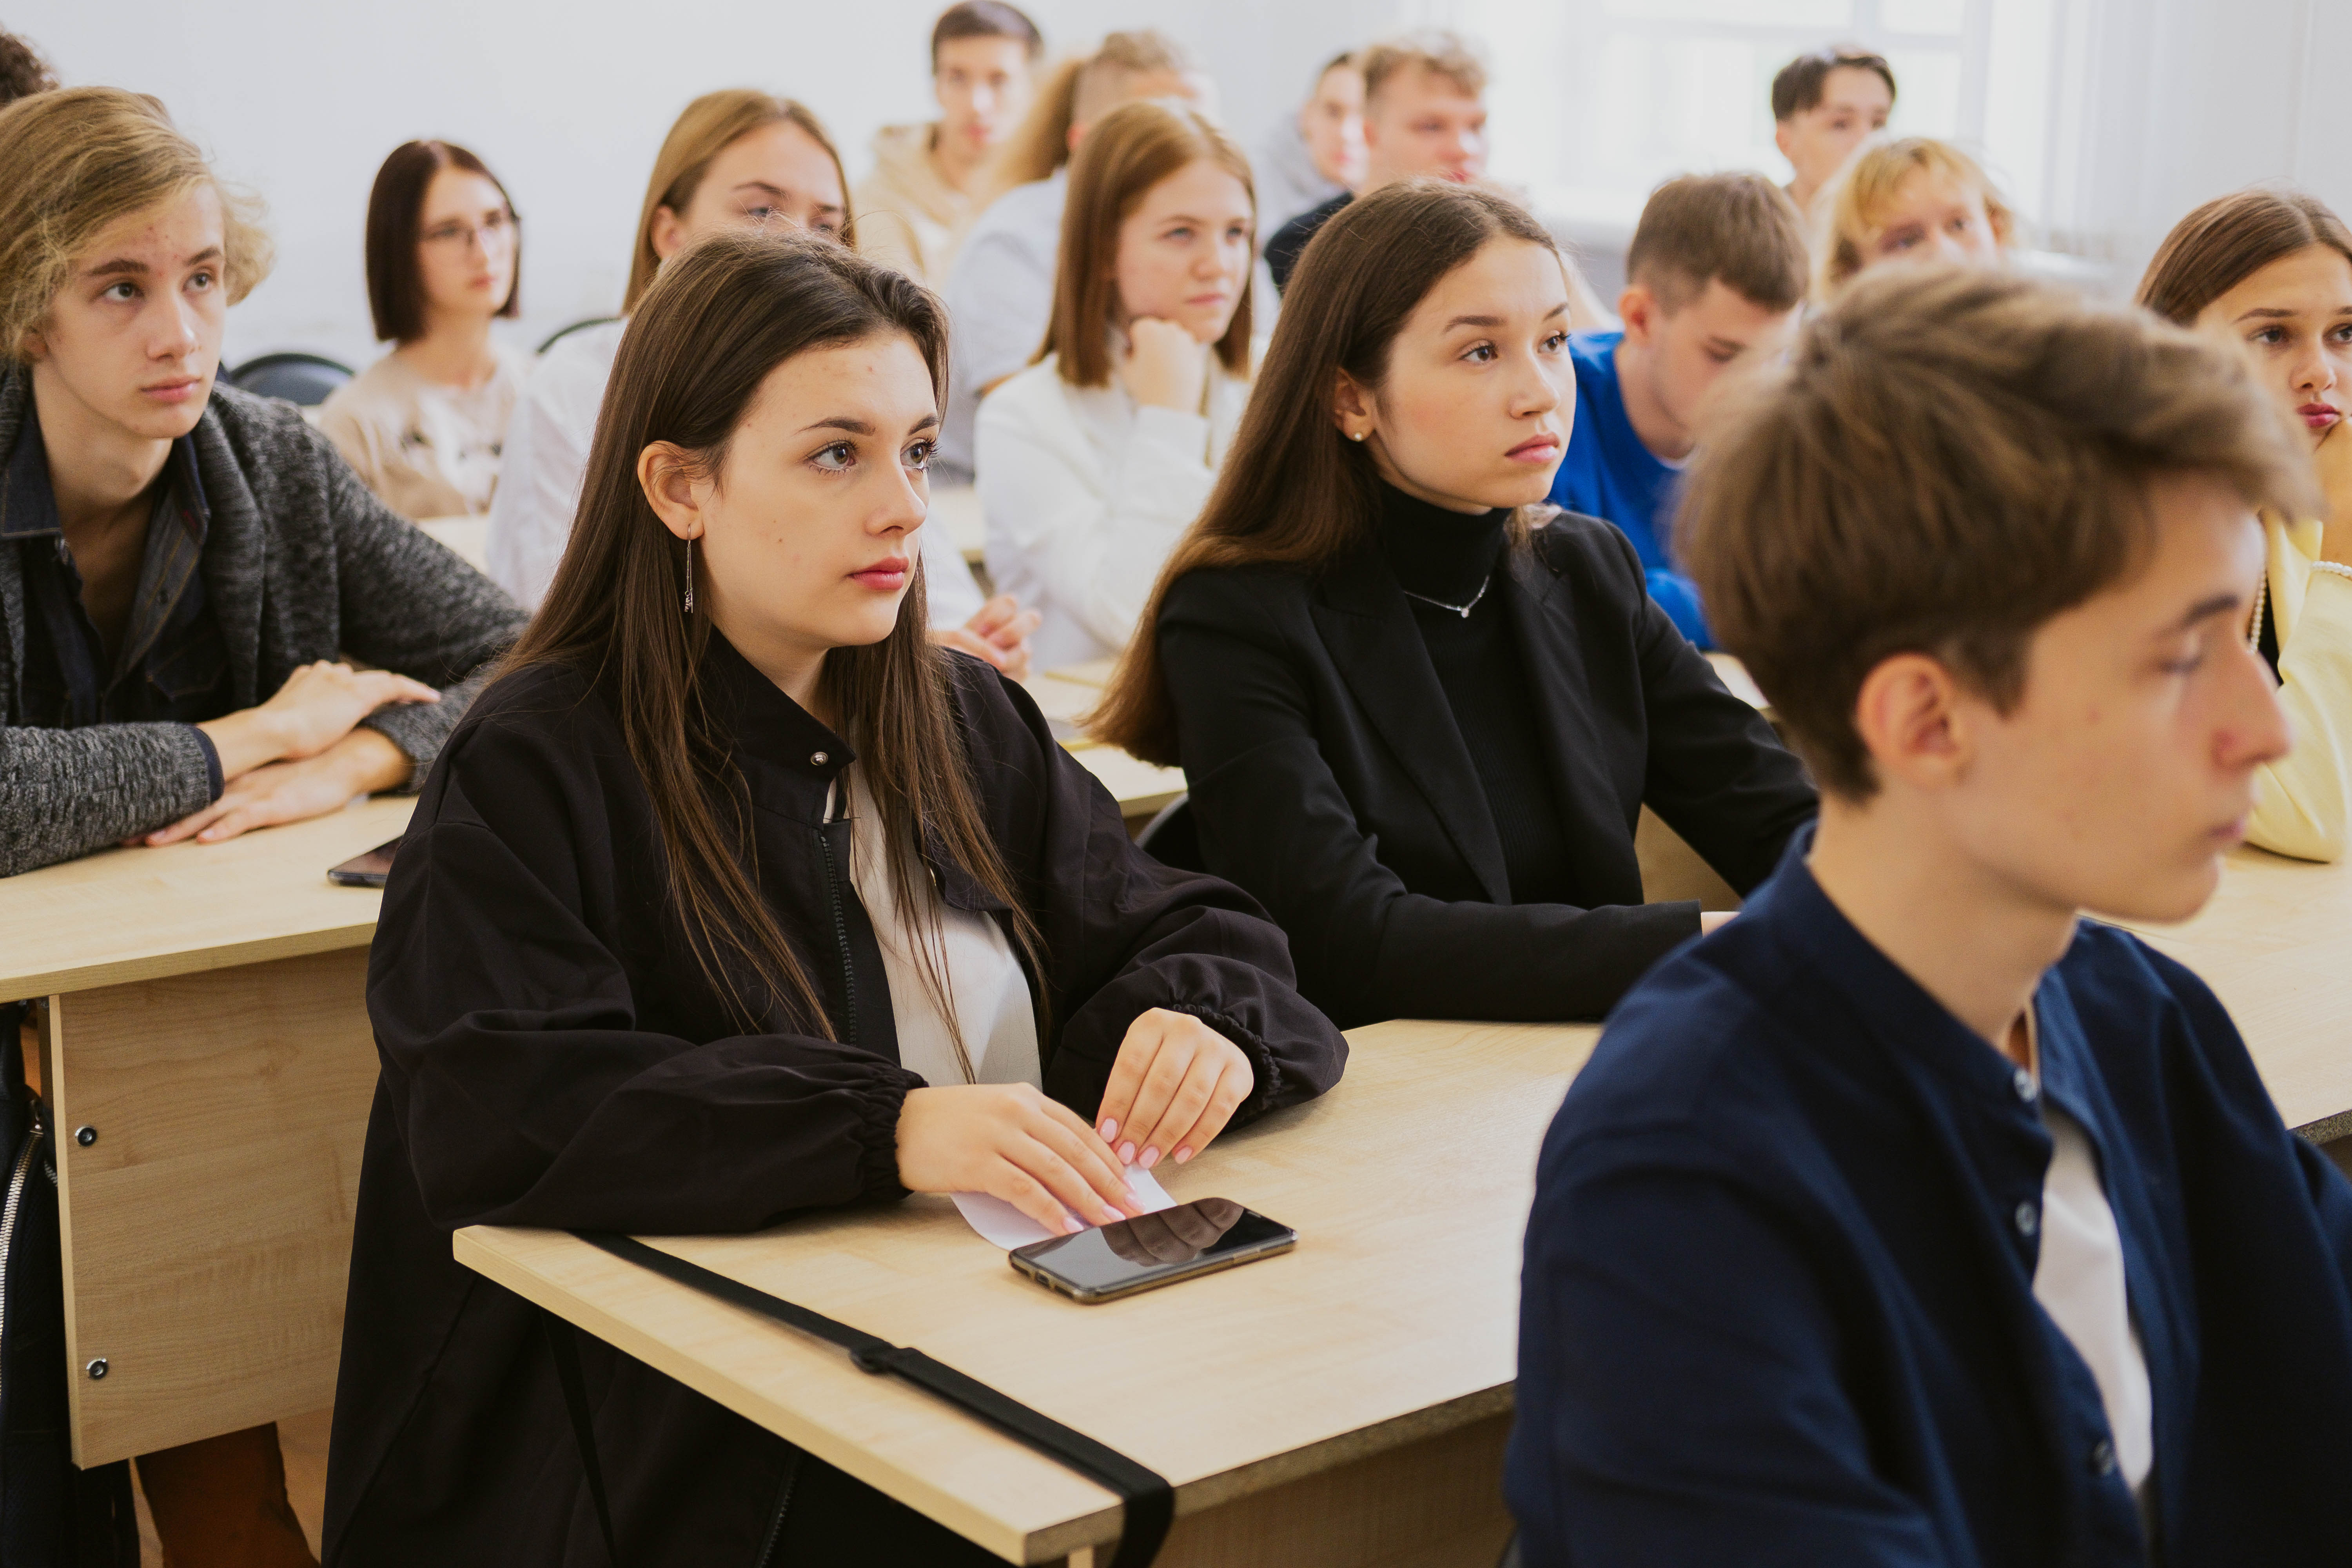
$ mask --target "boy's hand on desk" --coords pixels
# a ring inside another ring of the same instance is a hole
[[[321,660],[297,668],[275,694],[260,705],[197,725],[214,742],[226,779],[234,780],[268,763],[313,757],[343,741],[368,714],[389,703],[437,702],[439,692],[412,679],[383,670],[356,671],[349,665]]]
[[[1069,1213],[1106,1225],[1141,1213],[1117,1158],[1076,1114],[1028,1084],[982,1085],[917,1089],[905,1097],[896,1131],[900,1184],[912,1192],[980,1193],[1003,1200],[1057,1236],[1071,1231]]]
[[[1255,1068],[1241,1048],[1192,1015],[1155,1007],[1137,1016],[1124,1038],[1097,1116],[1097,1131],[1115,1147],[1119,1159],[1150,1170],[1170,1154],[1181,1164],[1205,1148],[1255,1089]]]
[[[356,729],[320,754],[300,761],[278,763],[256,768],[231,781],[214,805],[136,842],[157,847],[194,837],[203,843],[221,841],[252,829],[319,816],[341,808],[356,795],[401,785],[413,773],[413,763],[395,743],[374,730]]]

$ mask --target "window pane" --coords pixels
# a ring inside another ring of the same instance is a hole
[[[1898,97],[1890,120],[1890,131],[1898,135],[1923,135],[1948,139],[1959,135],[1960,59],[1956,50],[1889,48],[1885,53],[1899,84]]]
[[[1851,25],[1853,15],[1853,0],[1607,0],[1607,12],[1612,16],[1654,21],[1728,23],[1751,26],[1824,27]]]
[[[1878,21],[1881,27],[1893,32],[1957,37],[1964,27],[1968,7],[1966,0],[1879,0]]]

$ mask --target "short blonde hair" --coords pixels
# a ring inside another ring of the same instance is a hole
[[[1822,231],[1815,246],[1815,303],[1827,304],[1869,263],[1868,248],[1883,226],[1880,216],[1903,184],[1915,174],[1927,173],[1973,188],[1980,197],[1998,244],[2006,251],[2014,241],[2016,226],[2014,214],[1985,171],[1969,154],[1949,142],[1923,136],[1878,141],[1863,148],[1833,181],[1822,204]]]
[[[270,271],[274,248],[261,226],[258,198],[224,184],[157,99],[110,87],[80,87],[34,94],[0,110],[0,359],[22,361],[26,337],[39,330],[78,259],[102,228],[124,216],[143,212],[199,184],[210,184],[220,195],[223,222],[223,275],[229,304],[240,302]]]
[[[1475,47],[1454,32],[1431,28],[1377,42],[1355,58],[1366,81],[1366,101],[1368,108],[1391,82],[1405,71],[1417,71],[1440,78],[1454,86],[1463,97],[1481,99],[1487,84],[1486,68]]]
[[[740,137],[775,122],[792,122],[812,138],[832,160],[843,192],[845,236],[854,235],[854,214],[849,204],[849,187],[837,149],[815,114],[798,101],[751,88],[716,90],[696,99],[682,111],[663,142],[648,182],[636,230],[622,314],[633,313],[662,266],[652,239],[656,214],[664,206],[681,217],[718,155]]]

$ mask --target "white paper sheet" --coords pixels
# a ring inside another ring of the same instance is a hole
[[[979,1236],[1005,1251],[1050,1237],[1049,1231],[1009,1203],[988,1195],[968,1192],[950,1194],[963,1217]],[[1174,1206],[1176,1201],[1167,1194],[1150,1173],[1132,1164],[1126,1167],[1126,1176],[1144,1212],[1150,1213]]]

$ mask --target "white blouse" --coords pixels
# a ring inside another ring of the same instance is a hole
[[[1057,356],[1050,356],[1000,386],[982,403],[976,427],[977,484],[985,520],[987,564],[995,586],[1041,612],[1042,624],[1031,641],[1034,668],[1050,670],[1115,656],[1129,639],[1162,564],[1205,503],[1246,402],[1249,388],[1212,358],[1202,414],[1139,405],[1114,376],[1109,386],[1077,388],[1059,376]]]
[[[851,881],[876,932],[887,977],[901,1064],[934,1088],[971,1082],[1042,1084],[1041,1060],[1031,993],[1024,973],[1002,929],[986,914],[953,909],[933,899],[940,924],[930,931],[918,911],[900,910],[888,871],[887,843],[879,812],[856,763],[848,767],[852,824]],[[918,944],[929,944],[935,972],[945,984],[971,1072],[968,1080],[940,1002],[925,983]]]
[[[543,600],[570,537],[598,414],[627,322],[619,320],[569,333],[546,352],[529,378],[507,429],[503,477],[490,508],[486,550],[490,577],[530,611]],[[981,592],[947,528],[924,528],[921,547],[930,625],[936,628],[961,626],[982,608]]]

